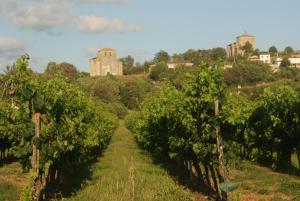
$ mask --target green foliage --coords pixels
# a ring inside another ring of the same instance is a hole
[[[120,60],[123,64],[123,71],[124,75],[141,74],[145,74],[149,71],[150,65],[153,63],[146,61],[142,64],[138,63],[134,63],[134,58],[132,56],[128,55],[129,56],[120,59]]]
[[[120,82],[116,79],[114,77],[106,76],[104,77],[100,77],[95,79],[88,88],[89,87],[91,91],[91,94],[106,103],[116,102],[120,100]]]
[[[122,83],[119,89],[120,91],[120,99],[123,104],[129,109],[138,109],[139,105],[148,93],[152,91],[152,86],[149,82],[144,79],[136,78],[124,78],[126,79],[121,79]]]
[[[276,168],[286,170],[292,167],[291,156],[294,151],[299,149],[298,145],[300,139],[299,135],[300,131],[299,121],[300,117],[300,107],[299,94],[289,86],[280,86],[275,88],[267,88],[265,89],[260,101],[256,102],[250,101],[243,97],[239,96],[231,96],[227,97],[222,108],[222,129],[225,133],[224,138],[232,141],[240,146],[236,154],[248,159],[253,159]]]
[[[18,191],[17,187],[9,183],[8,183],[1,181],[0,184],[0,200],[17,200],[18,198]]]
[[[288,58],[286,57],[284,57],[281,62],[280,64],[280,68],[281,67],[285,68],[290,67],[291,64]]]
[[[169,55],[166,51],[163,50],[159,51],[159,52],[155,54],[155,56],[153,60],[155,63],[165,62],[166,63],[170,60],[170,56]]]
[[[129,56],[120,59],[120,60],[123,64],[123,71],[124,75],[128,75],[130,71],[134,66],[134,58],[132,56],[128,55]]]
[[[69,63],[65,62],[58,64],[55,63],[57,62],[49,62],[45,71],[43,74],[43,76],[47,79],[51,79],[54,77],[59,77],[66,80],[67,81],[71,81],[76,79],[79,75],[79,73],[74,65]]]
[[[253,112],[256,108],[258,104],[257,102],[251,101],[246,98],[242,96],[236,95],[232,95],[230,96],[226,96],[224,102],[222,106],[221,115],[221,120],[222,124],[221,128],[225,141],[227,142],[225,146],[229,154],[227,154],[228,160],[233,165],[238,162],[240,156],[250,159],[250,151],[253,145],[253,137],[255,134],[249,126],[249,120]],[[243,153],[241,153],[239,145],[243,146]]]
[[[142,105],[140,112],[133,113],[128,116],[126,120],[126,125],[136,136],[137,141],[144,147],[154,153],[158,153],[175,157],[180,157],[187,160],[192,160],[205,161],[205,163],[215,163],[217,160],[215,146],[215,127],[219,122],[218,118],[214,116],[214,109],[213,105],[215,97],[223,97],[222,75],[215,66],[202,65],[198,76],[189,83],[181,92],[176,90],[173,86],[166,85],[158,96],[146,99]]]
[[[271,68],[269,65],[258,62],[246,61],[242,61],[233,65],[233,68],[231,68],[224,70],[224,76],[226,84],[231,85],[242,85],[251,84],[259,82],[266,82],[272,80],[272,73]]]
[[[161,74],[159,79],[162,81],[171,82],[176,88],[180,90],[183,89],[185,84],[187,83],[197,75],[199,71],[199,68],[193,67],[187,67],[183,65],[177,65],[175,69],[169,69]]]
[[[240,47],[240,49],[244,51],[244,55],[247,57],[250,56],[250,55],[253,51],[254,50],[252,44],[251,43],[247,41],[244,45],[245,46]]]
[[[224,48],[218,47],[219,48],[214,48],[211,50],[211,54],[212,60],[216,61],[220,60],[224,60],[225,59],[227,54],[226,55],[226,50]]]
[[[0,103],[2,107],[0,109],[0,143],[5,144],[6,148],[14,150],[14,155],[20,159],[24,169],[31,169],[32,142],[40,149],[39,160],[39,174],[33,177],[32,182],[37,178],[42,178],[47,179],[50,171],[58,170],[63,175],[73,173],[78,165],[84,163],[92,158],[94,154],[99,152],[105,148],[110,138],[116,127],[116,119],[109,113],[103,110],[102,106],[74,86],[67,83],[64,80],[55,78],[47,81],[39,80],[35,74],[27,68],[28,60],[22,58],[17,61],[15,66],[9,70],[3,79],[5,80],[6,92],[4,98]],[[32,115],[40,112],[42,121],[40,138],[34,137],[34,127],[31,121]]]
[[[291,79],[296,81],[300,81],[300,69],[296,68],[290,68],[286,67],[288,68],[281,68],[280,71],[276,72],[275,75],[276,79]]]
[[[147,95],[147,94],[152,92],[154,88],[151,82],[147,79],[141,76],[135,75],[128,76],[117,77],[113,76],[106,76],[94,78],[87,77],[78,80],[77,85],[84,91],[93,96],[104,103],[107,107],[109,111],[117,115],[118,117],[123,118],[127,113],[127,109],[138,109],[140,103]]]
[[[161,74],[168,71],[168,67],[166,63],[165,62],[161,62],[157,64],[153,67],[152,68],[150,73],[149,78],[155,81],[158,81],[160,78]]]
[[[118,130],[113,136],[107,149],[92,167],[92,173],[85,184],[79,188],[77,192],[68,197],[62,199],[68,201],[93,201],[97,200],[110,201],[122,200],[127,201],[133,200],[138,201],[171,201],[175,200],[182,201],[192,201],[194,196],[193,193],[180,184],[179,184],[170,176],[170,172],[164,168],[166,166],[160,166],[153,162],[153,157],[144,151],[142,151],[135,141],[132,134],[125,128],[122,121],[120,121]],[[73,177],[72,184],[76,183],[78,177]],[[78,170],[78,175],[82,175],[82,171]]]
[[[286,57],[290,57],[294,52],[294,49],[292,47],[288,46],[284,49],[284,53]]]
[[[283,86],[278,88],[274,91],[266,89],[263,98],[263,102],[261,106],[256,109],[250,119],[250,123],[256,133],[256,145],[263,153],[265,157],[269,156],[271,161],[273,158],[273,152],[277,152],[277,156],[275,159],[279,168],[288,168],[291,164],[291,155],[299,140],[298,134],[300,130],[299,123],[299,98],[296,92],[292,88]]]
[[[270,53],[272,57],[276,56],[276,55],[278,52],[277,48],[275,46],[271,46],[269,49],[269,53]]]

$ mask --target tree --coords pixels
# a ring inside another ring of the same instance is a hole
[[[79,75],[79,73],[75,66],[72,64],[65,62],[58,64],[55,62],[49,62],[45,71],[44,74],[45,75],[47,79],[52,79],[55,77],[61,77],[65,79],[66,81],[70,81],[76,79]]]
[[[278,52],[277,48],[275,46],[271,46],[269,49],[269,53],[270,53],[272,57],[276,56]]]
[[[102,100],[103,102],[108,103],[118,102],[120,100],[120,96],[119,85],[118,81],[116,79],[115,81],[113,77],[105,76],[107,77],[100,77],[92,84],[91,89],[92,95]]]
[[[163,73],[168,71],[168,66],[165,64],[167,63],[161,62],[159,63],[151,69],[150,76],[149,74],[150,79],[157,81],[160,79],[160,75]]]
[[[175,61],[183,61],[184,59],[184,55],[180,53],[175,53],[174,55],[173,53],[172,60]]]
[[[226,58],[226,50],[224,48],[218,47],[217,48],[213,48],[211,51],[211,55],[213,60],[215,60],[222,59],[222,60]]]
[[[120,59],[123,64],[124,74],[124,75],[128,75],[131,70],[134,66],[134,58],[132,56],[128,55],[129,56]]]
[[[272,73],[270,66],[266,64],[259,62],[247,61],[243,61],[241,62],[237,62],[237,63],[233,65],[233,68],[225,69],[224,74],[225,82],[229,85],[234,84],[238,84],[242,85],[251,84],[259,82],[264,82],[268,81],[271,77]]]
[[[293,48],[289,46],[284,49],[284,54],[288,57],[290,57],[294,52]]]
[[[281,62],[280,65],[280,67],[289,67],[291,64],[288,58],[286,57],[284,57]]]
[[[253,49],[252,55],[254,55],[259,56],[260,52],[260,50],[259,49],[255,49],[254,51]]]
[[[170,57],[168,53],[166,51],[162,50],[160,51],[159,52],[155,54],[154,61],[156,63],[163,62],[167,63],[170,59]]]
[[[250,55],[253,51],[253,47],[251,43],[247,41],[244,46],[240,47],[240,49],[244,51],[244,56],[246,56],[246,57]]]
[[[203,62],[204,53],[200,50],[188,49],[187,51],[183,53],[184,60],[190,61],[194,63],[195,66],[197,66],[202,62]]]

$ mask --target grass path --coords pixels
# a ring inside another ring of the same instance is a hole
[[[261,167],[257,165],[254,165],[248,162],[242,162],[242,170],[231,170],[231,181],[239,183],[240,185],[238,189],[235,193],[241,200],[258,201],[262,200],[269,201],[300,201],[300,177],[296,176],[275,172],[270,169],[265,167]]]
[[[14,200],[18,200],[19,196],[20,196],[21,192],[26,185],[28,180],[29,175],[27,173],[23,173],[21,166],[18,162],[12,162],[14,163],[5,164],[4,166],[0,167],[0,201]]]
[[[125,127],[121,121],[120,125],[112,139],[110,144],[107,149],[94,165],[91,168],[92,175],[79,190],[70,197],[63,200],[86,201],[167,201],[189,201],[194,200],[194,194],[185,189],[174,181],[163,168],[158,165],[153,164],[152,158],[141,150],[137,145],[133,137]]]

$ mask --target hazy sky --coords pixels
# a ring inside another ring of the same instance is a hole
[[[271,45],[275,45],[279,50],[289,45],[296,49],[300,49],[300,0],[186,0],[0,0],[0,68],[12,63],[21,53],[29,53],[32,59],[31,65],[34,70],[43,71],[49,61],[60,62],[64,61],[72,63],[79,69],[83,71],[89,71],[88,59],[94,56],[99,48],[110,47],[118,49],[118,56],[122,57],[129,54],[134,56],[137,61],[151,60],[154,54],[160,50],[165,50],[171,54],[184,51],[190,48],[199,49],[206,49],[216,47],[224,47],[229,43],[234,41],[236,36],[245,32],[257,36],[257,47],[261,50],[267,50]]]

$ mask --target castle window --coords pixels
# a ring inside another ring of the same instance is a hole
[[[109,52],[109,56],[112,56],[111,52]]]

